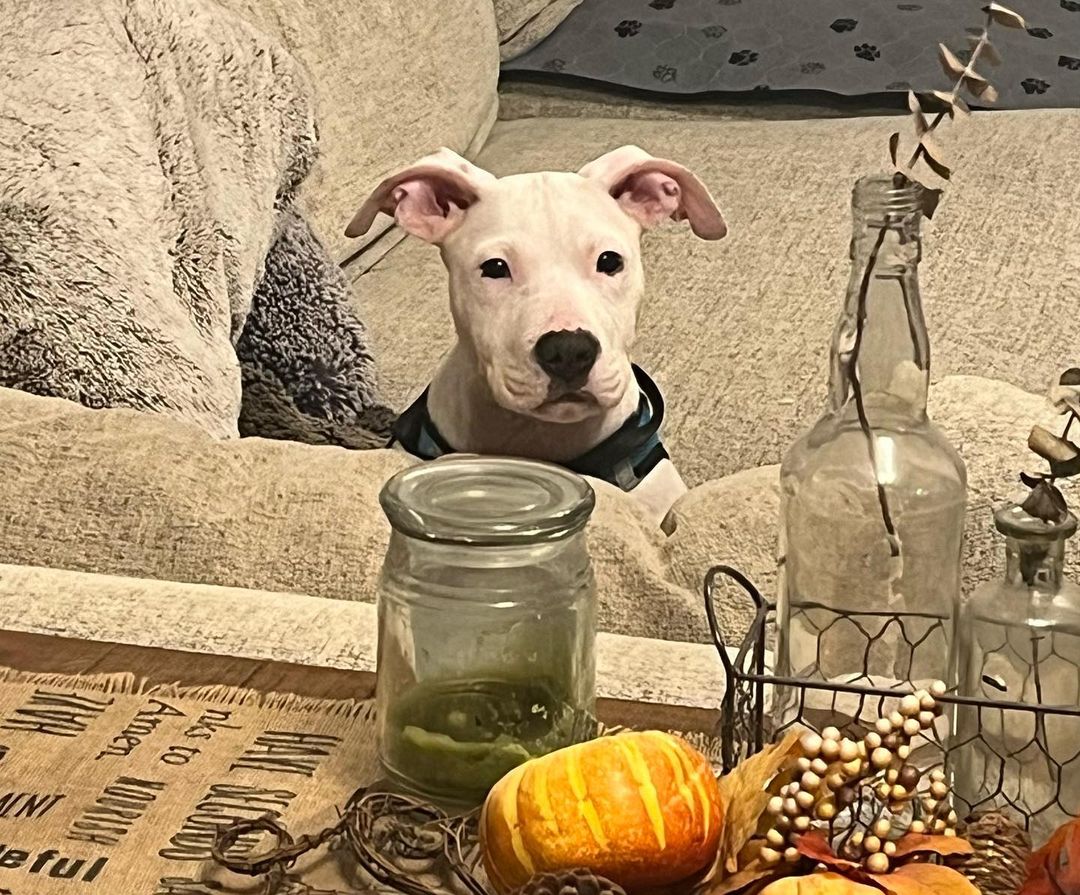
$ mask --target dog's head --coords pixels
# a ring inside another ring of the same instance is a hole
[[[365,202],[345,232],[352,237],[365,233],[379,211],[391,214],[406,232],[439,246],[449,274],[451,309],[459,339],[475,353],[495,400],[508,410],[552,422],[577,422],[618,406],[633,380],[629,357],[644,285],[639,243],[642,231],[668,219],[687,220],[698,237],[717,240],[728,232],[723,217],[705,186],[682,165],[653,157],[637,147],[627,146],[605,154],[575,173],[541,172],[497,178],[445,148],[385,180]]]

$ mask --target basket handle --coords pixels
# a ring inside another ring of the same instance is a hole
[[[731,566],[721,564],[710,568],[706,575],[704,587],[704,598],[706,614],[713,642],[719,654],[729,681],[733,679],[735,668],[730,657],[718,620],[715,603],[715,593],[717,586],[717,580],[721,577],[726,577],[736,582],[749,597],[755,607],[756,615],[761,616],[767,609],[767,604],[760,592],[745,574]],[[745,642],[740,650],[739,661],[743,660],[746,647]]]

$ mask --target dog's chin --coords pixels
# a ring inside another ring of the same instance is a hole
[[[545,422],[568,424],[578,423],[599,415],[603,412],[603,408],[594,396],[588,392],[578,391],[547,400],[528,412],[530,416]]]

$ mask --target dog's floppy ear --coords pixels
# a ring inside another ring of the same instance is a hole
[[[443,148],[421,159],[413,165],[385,179],[365,201],[345,230],[346,236],[357,237],[367,232],[379,211],[391,215],[405,231],[428,242],[438,244],[462,221],[466,209],[475,202],[484,183],[494,181],[494,176],[479,168],[449,149]]]
[[[703,183],[688,169],[672,161],[656,158],[636,146],[624,146],[605,154],[584,166],[578,173],[582,176],[597,182],[614,197],[624,211],[646,228],[657,225],[665,219],[688,220],[693,233],[704,239],[720,239],[726,235],[727,227],[719,208]]]

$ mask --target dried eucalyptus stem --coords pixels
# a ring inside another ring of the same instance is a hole
[[[987,102],[996,101],[997,92],[987,79],[976,71],[975,66],[984,58],[992,64],[999,64],[1000,57],[989,36],[994,23],[1007,27],[1025,28],[1024,19],[1017,13],[993,1],[983,8],[986,18],[982,28],[968,30],[972,50],[966,65],[944,44],[939,44],[939,58],[946,74],[955,79],[951,91],[935,91],[921,96],[909,90],[908,103],[918,143],[907,163],[902,165],[897,160],[902,135],[896,131],[889,138],[890,157],[895,171],[894,182],[897,188],[918,180],[912,175],[914,169],[921,159],[942,180],[949,180],[952,172],[943,160],[943,154],[932,136],[945,117],[970,114],[970,108],[960,95],[963,90]],[[866,305],[869,288],[886,233],[895,221],[888,215],[879,232],[861,279],[857,303],[855,344],[847,360],[849,378],[861,430],[865,437],[870,461],[873,468],[882,521],[887,535],[892,559],[900,558],[901,547],[884,485],[878,477],[874,434],[866,411],[858,369],[858,363],[866,316]],[[932,219],[943,190],[926,188],[920,184],[923,214]],[[916,357],[915,362],[922,368],[930,362],[928,357]],[[910,323],[912,310],[905,294],[905,304]],[[925,112],[937,110],[929,122]]]
[[[970,108],[960,95],[965,90],[975,97],[991,103],[997,100],[997,92],[988,79],[975,70],[975,65],[984,58],[993,65],[1000,64],[1000,56],[989,37],[994,23],[1007,27],[1023,29],[1026,23],[1021,15],[997,3],[991,3],[983,9],[987,16],[981,29],[970,29],[968,39],[972,49],[966,65],[944,44],[939,44],[939,59],[946,74],[956,79],[950,92],[934,91],[921,96],[912,91],[908,92],[908,103],[918,143],[906,165],[898,164],[898,153],[901,137],[900,132],[892,133],[889,142],[890,156],[895,170],[906,179],[915,180],[911,175],[916,164],[922,159],[942,180],[949,180],[952,172],[943,160],[944,156],[933,136],[944,118],[970,114]],[[926,190],[928,206],[923,210],[930,218],[941,194],[941,190]],[[928,111],[937,111],[929,123],[924,114]]]
[[[866,320],[866,302],[874,269],[888,229],[886,224],[879,231],[861,279],[857,305],[855,341],[847,361],[849,367],[848,374],[860,427],[866,440],[869,457],[874,474],[879,506],[890,549],[890,556],[895,559],[900,556],[901,546],[891,512],[885,487],[878,476],[878,467],[873,429],[866,412],[863,392],[858,370],[858,364]]]
[[[1028,447],[1048,463],[1049,473],[1021,473],[1020,478],[1032,491],[1021,507],[1029,514],[1052,524],[1063,522],[1068,512],[1068,506],[1064,496],[1055,483],[1059,479],[1080,475],[1080,446],[1067,439],[1071,428],[1080,416],[1080,368],[1071,368],[1061,375],[1056,386],[1051,389],[1050,399],[1059,411],[1067,416],[1062,434],[1058,436],[1037,425],[1032,428],[1028,441]]]

